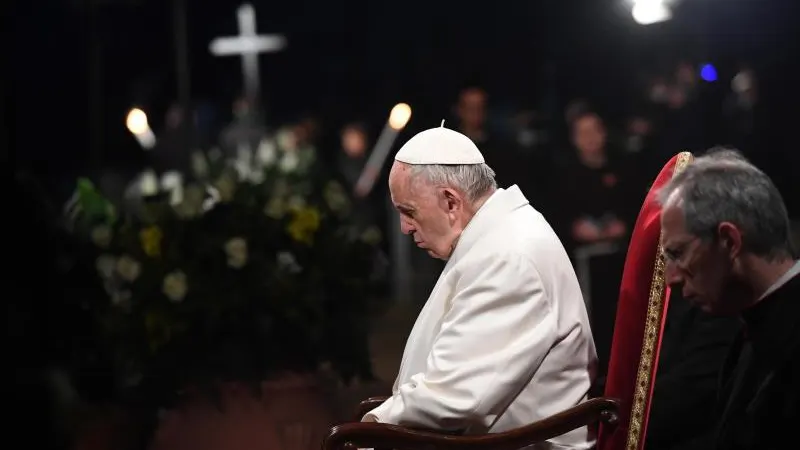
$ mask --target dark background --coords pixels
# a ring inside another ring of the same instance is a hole
[[[797,6],[786,0],[685,0],[676,7],[673,21],[645,28],[633,23],[626,0],[565,0],[474,2],[407,0],[403,2],[302,0],[285,2],[255,0],[259,33],[285,33],[289,44],[285,51],[261,56],[262,92],[270,122],[277,123],[311,112],[333,127],[357,118],[379,127],[392,104],[405,100],[415,107],[410,129],[426,128],[446,115],[460,88],[477,82],[488,88],[494,108],[534,107],[556,111],[575,96],[587,96],[612,120],[623,113],[642,76],[680,58],[713,62],[721,74],[719,85],[725,89],[739,62],[747,62],[758,69],[769,118],[768,148],[778,154],[768,170],[784,186],[786,158],[797,158],[794,130],[797,86]],[[133,104],[146,108],[157,133],[167,107],[176,99],[173,1],[162,0],[46,0],[15,3],[12,9],[12,53],[9,118],[3,121],[9,136],[14,162],[45,176],[71,180],[92,165],[137,159],[140,149],[124,128],[124,115]],[[187,1],[192,102],[208,106],[216,122],[227,122],[231,102],[242,84],[239,57],[214,58],[207,49],[212,38],[236,34],[235,2],[218,0]]]

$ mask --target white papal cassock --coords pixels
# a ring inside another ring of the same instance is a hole
[[[576,276],[565,249],[545,218],[531,206],[516,185],[506,190],[498,189],[479,210],[465,229],[416,322],[407,342],[392,397],[365,416],[363,420],[441,430],[464,430],[469,434],[506,431],[530,424],[577,405],[587,399],[596,362],[596,353],[585,306]],[[540,448],[586,449],[593,445],[594,439],[585,427],[551,440]]]

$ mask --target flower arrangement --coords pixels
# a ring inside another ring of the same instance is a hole
[[[73,232],[87,238],[96,254],[96,269],[107,295],[89,306],[108,345],[113,349],[115,367],[126,385],[138,385],[157,379],[164,389],[174,390],[191,384],[231,380],[254,381],[289,372],[313,372],[323,364],[346,379],[371,376],[366,327],[384,277],[377,257],[381,237],[376,227],[358,228],[349,221],[352,204],[341,184],[323,175],[306,160],[304,170],[287,170],[290,164],[276,157],[271,163],[250,167],[228,163],[207,164],[204,169],[205,179],[183,186],[180,198],[168,194],[145,198],[135,211],[125,211],[110,204],[87,180],[81,180],[70,209]]]

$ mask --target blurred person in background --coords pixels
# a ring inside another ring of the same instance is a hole
[[[455,129],[472,140],[482,151],[487,162],[495,171],[498,182],[502,185],[509,185],[517,183],[526,195],[531,190],[524,182],[533,177],[529,165],[523,155],[518,151],[514,142],[504,139],[501,134],[491,129],[488,123],[488,95],[484,89],[476,86],[472,86],[464,89],[460,92],[454,110],[456,118]]]
[[[681,151],[697,152],[705,148],[709,124],[706,123],[703,107],[700,97],[699,82],[696,67],[685,60],[675,65],[670,76],[656,78],[650,88],[650,98],[656,103],[657,111],[655,118],[655,128],[656,133],[653,150],[650,154],[651,161],[648,166],[659,167],[675,154]]]
[[[723,115],[726,126],[725,135],[727,143],[737,148],[750,160],[760,166],[768,165],[772,155],[759,154],[756,150],[767,148],[759,144],[758,139],[762,137],[764,124],[762,123],[764,118],[763,104],[760,100],[757,78],[755,71],[745,66],[731,79],[730,90],[723,103]]]
[[[604,242],[620,244],[620,252],[595,256],[589,261],[591,284],[586,294],[591,300],[591,319],[600,362],[600,373],[604,374],[608,361],[616,311],[616,304],[624,259],[624,244],[627,238],[635,212],[631,205],[640,205],[641,199],[637,198],[628,166],[623,156],[609,149],[605,124],[597,113],[585,109],[576,111],[571,123],[571,139],[575,157],[561,170],[561,232],[573,256],[581,249]],[[586,274],[578,274],[585,278]]]
[[[487,128],[487,111],[488,95],[482,88],[476,87],[468,87],[460,92],[457,103],[455,107],[455,112],[458,122],[458,128],[460,132],[469,138],[479,146],[491,141],[492,136]]]
[[[563,168],[564,191],[565,224],[569,225],[569,237],[574,246],[624,238],[628,232],[632,214],[630,205],[635,198],[630,197],[628,180],[629,171],[624,158],[608,149],[606,128],[602,119],[596,112],[585,111],[578,114],[571,123],[571,139],[575,154]]]
[[[366,130],[363,124],[358,122],[354,122],[346,125],[341,129],[339,146],[340,150],[337,155],[336,164],[341,175],[347,184],[348,191],[352,193],[358,180],[362,172],[367,160],[368,140]]]

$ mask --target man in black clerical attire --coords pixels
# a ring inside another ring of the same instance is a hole
[[[743,332],[737,336],[722,368],[720,393],[713,431],[695,447],[712,450],[765,450],[795,448],[797,444],[796,428],[800,421],[800,263],[792,257],[787,210],[780,195],[770,178],[733,150],[714,150],[706,156],[698,158],[668,184],[659,195],[662,205],[662,243],[666,260],[665,276],[674,289],[680,289],[685,298],[705,311],[717,315],[739,315],[744,323]]]
[[[718,386],[720,371],[733,341],[742,328],[741,322],[738,318],[730,316],[715,316],[703,311],[683,298],[679,290],[673,290],[671,296],[663,334],[645,444],[646,450],[679,450],[691,448],[697,438],[708,433],[714,426],[714,405],[719,392]]]

